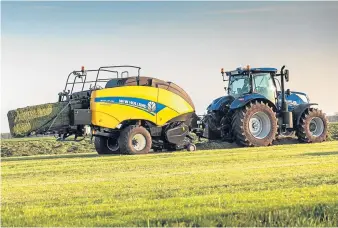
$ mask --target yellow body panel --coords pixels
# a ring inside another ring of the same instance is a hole
[[[194,111],[192,107],[182,98],[178,95],[164,89],[147,86],[120,86],[122,87],[109,88],[93,91],[91,97],[92,124],[98,126],[114,129],[122,122],[126,120],[146,120],[154,123],[160,126],[164,125],[168,121],[180,115]]]
[[[175,117],[186,113],[193,112],[194,110],[189,103],[185,101],[182,97],[174,93],[164,89],[159,89],[158,103],[163,104],[164,104],[168,107],[158,113],[157,122],[158,125],[162,125],[164,124],[171,119]]]

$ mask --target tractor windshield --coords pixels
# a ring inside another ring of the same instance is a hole
[[[239,76],[234,76],[230,77],[228,92],[229,94],[230,95],[234,97],[238,97],[246,93],[249,93],[250,91],[250,83],[249,76],[245,75],[237,75]]]

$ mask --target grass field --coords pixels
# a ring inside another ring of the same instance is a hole
[[[34,155],[42,155],[65,154],[84,153],[95,152],[94,145],[90,143],[89,139],[84,140],[80,142],[76,142],[72,141],[62,142],[56,141],[56,138],[52,137],[45,137],[41,138],[17,138],[2,140],[1,145],[1,157],[29,156]]]
[[[332,140],[338,140],[338,123],[330,123],[329,126],[329,139]]]
[[[61,154],[67,154],[86,153],[95,152],[94,145],[89,143],[89,139],[79,142],[65,141],[67,142],[59,142],[53,137],[45,137],[41,138],[20,138],[6,139],[1,141],[1,157],[29,156],[36,155],[42,155],[46,154],[50,155]],[[330,123],[329,128],[329,140],[338,140],[338,123]],[[239,147],[235,144],[219,143],[215,146],[209,145],[205,146],[210,149],[225,148],[230,148]],[[276,141],[276,144],[288,144],[297,143],[296,139],[291,140],[282,141]],[[205,147],[202,145],[197,148],[202,149]]]
[[[239,148],[223,150],[150,154],[139,156],[98,156],[94,153],[2,158],[1,213],[1,226],[153,226],[338,226],[338,140],[319,144],[307,144],[285,145],[261,148]]]

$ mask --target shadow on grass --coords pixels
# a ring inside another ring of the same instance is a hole
[[[235,143],[223,142],[225,141],[217,140],[209,140],[211,141],[198,142],[195,144],[197,148],[197,150],[209,150],[222,149],[226,149],[241,148],[244,146],[240,146]],[[280,138],[274,141],[273,144],[274,145],[282,145],[299,144],[299,142],[297,139],[289,137],[283,137],[285,138]]]
[[[332,152],[319,152],[305,153],[301,155],[303,156],[327,156],[334,155],[338,155],[338,151],[334,151]]]
[[[274,141],[273,144],[274,145],[285,145],[296,144],[300,144],[300,143],[296,138],[290,137],[283,137],[279,138],[276,138],[278,139]]]
[[[95,153],[80,153],[78,154],[64,154],[46,155],[39,155],[29,156],[11,157],[5,157],[0,159],[3,161],[15,161],[32,160],[39,160],[50,159],[69,158],[89,158],[94,157],[113,156],[120,156],[118,155],[99,155]]]
[[[198,142],[195,144],[198,151],[205,150],[215,150],[226,149],[241,148],[236,143],[232,143],[226,142],[219,140],[208,140],[210,141]]]

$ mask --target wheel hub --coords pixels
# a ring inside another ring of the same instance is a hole
[[[316,137],[319,137],[324,131],[324,123],[322,119],[318,117],[313,117],[315,118],[312,118],[309,125],[309,129],[312,135]]]
[[[271,122],[267,114],[263,112],[257,112],[250,118],[249,123],[249,130],[250,132],[255,138],[260,139],[267,137],[271,130]]]
[[[107,145],[108,149],[110,149],[112,151],[117,151],[119,148],[119,146],[116,139],[109,138],[107,141]]]
[[[252,133],[259,134],[259,133],[262,129],[261,127],[261,123],[259,119],[255,118],[252,118],[250,121],[250,128],[251,128],[250,130]]]
[[[141,134],[135,134],[132,139],[132,144],[135,150],[139,151],[143,150],[146,146],[146,140],[145,136],[144,136]]]
[[[317,127],[317,125],[313,122],[311,122],[309,127],[311,132],[312,132],[312,133],[316,131]]]

